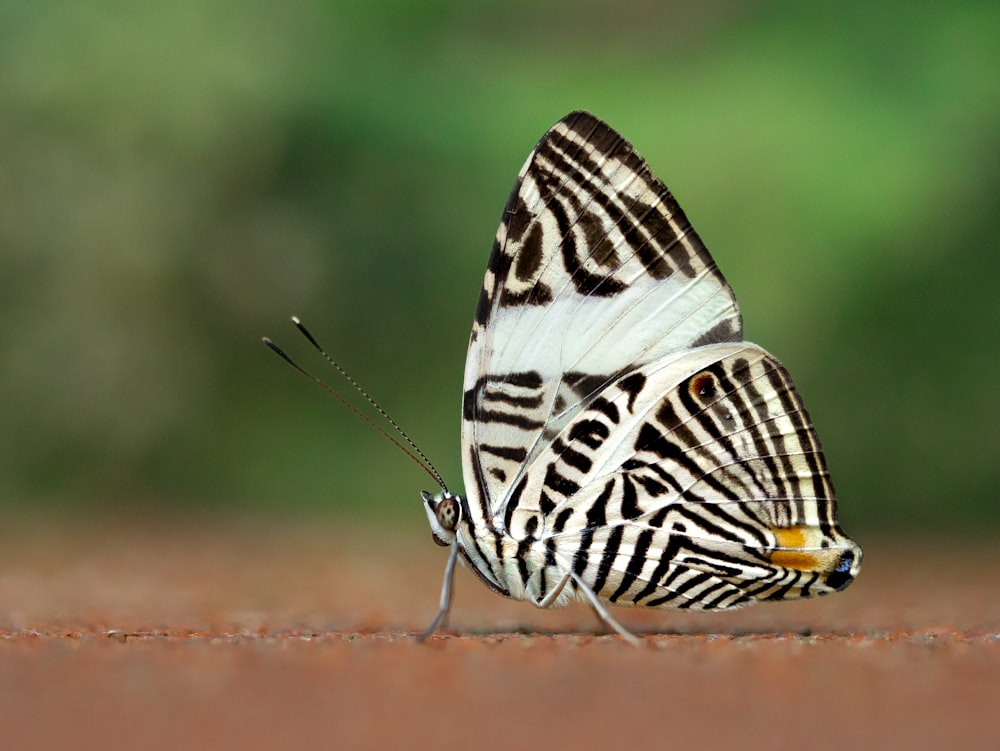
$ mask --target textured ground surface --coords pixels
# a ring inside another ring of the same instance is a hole
[[[452,632],[418,645],[409,636],[433,616],[445,555],[422,530],[381,535],[370,527],[339,529],[331,523],[307,525],[215,524],[186,527],[9,524],[0,535],[0,729],[3,749],[512,748],[823,748],[1000,749],[1000,555],[996,541],[948,547],[865,541],[866,561],[858,582],[846,593],[814,602],[767,605],[731,614],[702,616],[615,610],[647,643],[638,650],[602,633],[585,606],[547,613],[488,594],[467,572],[460,572]]]

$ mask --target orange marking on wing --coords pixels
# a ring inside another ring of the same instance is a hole
[[[807,529],[802,527],[790,527],[792,528],[776,529],[772,530],[777,539],[777,549],[773,551],[770,557],[772,563],[786,568],[803,571],[813,571],[820,567],[820,560],[814,551],[802,549],[807,547]]]

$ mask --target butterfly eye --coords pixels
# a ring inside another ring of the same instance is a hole
[[[460,511],[458,503],[455,498],[449,497],[443,499],[438,505],[435,512],[437,520],[441,527],[447,531],[454,531],[458,523],[460,516]]]
[[[702,372],[691,379],[689,388],[692,396],[702,399],[708,399],[714,397],[716,393],[716,387],[714,378],[710,373]]]

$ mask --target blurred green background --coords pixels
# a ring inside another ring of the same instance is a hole
[[[740,296],[748,337],[776,353],[792,371],[821,433],[851,534],[991,530],[1000,524],[998,485],[998,198],[1000,179],[1000,3],[741,2],[364,0],[345,2],[193,0],[148,4],[0,1],[0,494],[6,512],[100,515],[211,512],[365,516],[424,524],[417,491],[433,484],[407,459],[264,349],[259,337],[267,333],[309,367],[326,376],[325,366],[287,322],[296,313],[417,440],[455,489],[461,486],[458,408],[468,330],[497,221],[517,170],[544,130],[571,109],[588,108],[620,130],[671,187]]]

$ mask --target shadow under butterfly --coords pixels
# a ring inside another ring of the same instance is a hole
[[[562,606],[573,600],[587,601],[606,624],[634,643],[636,639],[612,617],[606,606],[719,611],[763,601],[808,598],[845,589],[861,570],[862,550],[838,526],[836,499],[818,437],[789,374],[771,354],[742,338],[742,322],[735,295],[668,189],[620,134],[588,112],[573,112],[558,122],[539,141],[521,170],[505,208],[490,257],[470,339],[464,379],[462,457],[466,495],[452,494],[424,454],[296,320],[303,333],[394,427],[420,459],[348,402],[336,396],[420,463],[442,488],[440,494],[421,493],[435,543],[450,548],[438,613],[423,638],[447,622],[456,563],[460,560],[493,592],[542,607]],[[266,344],[307,376],[316,380],[266,338]]]

